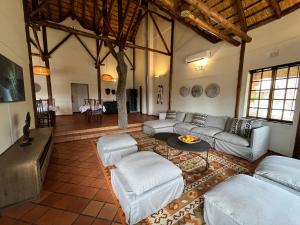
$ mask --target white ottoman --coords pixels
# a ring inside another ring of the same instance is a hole
[[[101,159],[104,166],[113,165],[124,157],[130,154],[137,152],[138,148],[137,143],[134,138],[133,138],[128,134],[115,134],[113,135],[107,135],[99,138],[97,143],[97,147],[98,153]]]
[[[219,184],[213,188],[204,195],[204,218],[206,225],[281,225],[285,224],[292,225],[299,225],[300,217],[299,208],[300,210],[300,197],[269,183],[262,181],[246,175],[237,175]]]
[[[300,160],[295,159],[287,157],[279,156],[268,156],[260,163],[256,169],[254,176],[255,177],[262,180],[278,186],[295,194],[300,196]]]
[[[114,192],[117,197],[124,212],[128,224],[134,224],[156,212],[160,209],[164,207],[173,200],[180,197],[184,189],[184,183],[182,175],[181,176],[182,171],[170,161],[155,153],[145,151],[132,154],[119,161],[116,165],[117,168],[111,171],[111,181]]]

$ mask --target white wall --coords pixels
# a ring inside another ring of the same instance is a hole
[[[224,41],[216,44],[212,44],[202,38],[188,28],[176,22],[175,33],[174,77],[173,81],[172,102],[172,109],[185,111],[200,112],[216,115],[223,115],[234,116],[235,97],[239,59],[239,54],[240,48],[234,47]],[[245,58],[241,98],[240,115],[245,115],[245,110],[244,103],[247,98],[246,94],[247,85],[248,71],[252,69],[293,62],[300,60],[300,27],[294,21],[300,21],[300,10],[293,13],[273,22],[249,32],[249,34],[253,39],[251,43],[247,44]],[[298,97],[294,121],[293,125],[282,124],[278,123],[267,123],[271,128],[270,149],[285,155],[291,156],[293,152],[294,141],[295,137],[300,105],[300,98]],[[204,92],[200,98],[186,97],[179,96],[179,88],[184,85],[191,87],[195,84],[200,84],[204,88],[211,83],[216,83],[220,85],[221,89],[220,95],[214,99],[208,98]],[[200,52],[205,50],[211,50],[212,56],[204,70],[196,71],[192,65],[184,63],[185,57],[194,53]],[[279,51],[279,56],[274,58],[269,58],[269,53],[274,51]]]
[[[73,35],[58,49],[53,53],[50,59],[51,79],[53,96],[56,104],[59,108],[58,115],[65,115],[72,114],[71,91],[71,83],[77,83],[88,84],[89,88],[89,97],[98,99],[97,80],[97,73],[94,61]],[[50,50],[61,40],[68,34],[59,30],[47,29],[48,39],[48,49]],[[116,65],[116,61],[111,55],[103,62],[105,65],[101,67],[101,73],[108,73],[117,78]],[[116,89],[117,83],[109,82],[102,82],[102,88],[101,92],[103,100],[106,101],[115,100],[115,96],[105,94],[105,88]],[[35,76],[35,82],[42,86],[42,91],[37,93],[37,99],[42,98],[47,98],[46,79],[45,77]],[[96,41],[93,39],[82,37],[80,37],[92,53],[96,57]],[[73,26],[83,31],[84,29],[80,27],[79,23],[68,18],[62,24],[69,26]],[[129,62],[128,64],[128,69],[127,88],[132,88],[132,72]],[[34,57],[34,65],[43,63],[39,57]],[[102,57],[106,54],[107,50],[103,45],[101,52]],[[132,60],[132,49],[127,49],[127,54]],[[92,31],[85,30],[88,32]]]
[[[300,26],[294,21],[300,21],[300,10],[298,10],[280,19],[254,30],[249,33],[253,40],[248,44],[246,48],[245,61],[243,75],[243,85],[240,112],[245,114],[244,103],[246,102],[243,97],[247,97],[246,89],[248,88],[247,79],[248,71],[252,69],[288,63],[298,61],[300,61]],[[289,125],[280,123],[267,123],[271,128],[271,142],[270,149],[271,149],[285,155],[291,156],[293,152],[295,138],[300,108],[300,91],[298,91],[294,121],[293,125]],[[273,58],[269,58],[269,54],[275,51],[279,51],[279,56]]]
[[[140,50],[136,50],[136,88],[142,85],[143,91],[143,101],[142,112],[146,114],[153,115],[157,115],[159,112],[168,110],[169,78],[169,69],[170,57],[165,55],[149,51]],[[136,44],[143,46],[147,46],[150,48],[161,50],[167,52],[164,46],[152,21],[150,16],[145,16],[139,28],[136,39]],[[158,17],[153,15],[159,25],[160,30],[169,48],[170,48],[170,22],[167,22]],[[158,85],[163,85],[163,104],[157,104]],[[146,78],[148,83],[148,90],[149,100],[147,103],[146,94]],[[148,27],[148,33],[147,30],[147,25]],[[139,97],[140,99],[140,92]]]
[[[25,32],[22,1],[16,0],[9,1],[0,1],[0,28],[1,32],[0,45],[0,53],[23,68],[24,83],[26,100],[21,102],[9,103],[0,103],[0,154],[2,153],[21,136],[25,118],[27,112],[30,112],[33,119],[33,112],[31,92],[30,84],[29,65]],[[33,123],[30,127],[34,127]]]
[[[147,58],[147,52],[143,50],[136,49],[136,74],[135,85],[138,90],[139,90],[139,86],[140,87],[142,87],[142,93],[139,92],[141,91],[138,91],[138,111],[142,111],[142,113],[147,114],[146,97],[146,82],[147,66],[146,62]],[[146,19],[144,18],[141,23],[136,36],[136,43],[137,45],[146,46],[147,42]],[[142,94],[142,105],[141,107],[140,105],[140,100]]]

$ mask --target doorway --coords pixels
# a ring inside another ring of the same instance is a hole
[[[72,108],[72,112],[74,113],[79,112],[79,107],[83,105],[84,105],[84,100],[89,98],[89,91],[88,84],[72,83],[71,84],[71,92]]]

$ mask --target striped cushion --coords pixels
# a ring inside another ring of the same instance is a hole
[[[207,119],[207,115],[205,114],[196,113],[193,115],[192,124],[200,127],[205,127],[206,119]]]
[[[174,111],[167,111],[166,116],[166,118],[164,119],[175,120],[176,118],[176,112]]]
[[[250,138],[252,129],[257,128],[262,126],[263,120],[252,118],[243,118],[239,119],[237,118],[233,118],[232,121],[230,131],[230,133],[236,134],[243,137],[248,138]]]

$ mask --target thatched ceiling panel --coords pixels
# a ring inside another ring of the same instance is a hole
[[[222,17],[228,20],[228,22],[241,27],[241,14],[238,10],[236,1],[240,1],[243,9],[243,12],[248,30],[257,27],[287,14],[299,8],[300,4],[300,0],[276,0],[280,8],[276,10],[269,0],[201,0],[210,10],[217,13]],[[47,4],[41,9],[39,16],[33,19],[39,20],[46,19],[53,22],[60,23],[68,17],[78,20],[83,27],[98,33],[103,31],[103,24],[102,13],[103,1],[97,0],[47,0]],[[223,34],[233,36],[232,30],[207,15],[194,5],[190,5],[187,0],[150,0],[148,1],[142,0],[143,5],[150,2],[160,9],[164,11],[172,17],[182,22],[197,32],[210,41],[215,42],[220,39],[218,35],[212,35],[211,31],[192,20],[181,17],[181,12],[186,9],[194,16],[208,25],[214,27]],[[117,34],[119,29],[118,16],[118,1],[107,0],[107,9],[110,14],[110,28],[109,35],[113,36]],[[139,24],[138,13],[135,13],[135,8],[139,0],[130,0],[127,16],[124,19],[123,32],[127,32],[132,16],[134,16],[134,24]],[[46,0],[28,0],[27,1],[31,7],[33,2],[37,2],[36,7]],[[129,40],[134,40],[137,30],[133,29],[129,36]],[[122,0],[123,9],[123,14],[125,14],[126,7],[128,0]],[[114,2],[109,12],[111,2]],[[34,10],[30,8],[29,11]]]

